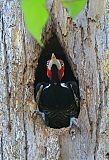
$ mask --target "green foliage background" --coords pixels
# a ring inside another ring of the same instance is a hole
[[[42,30],[48,18],[48,13],[46,7],[46,1],[44,0],[21,0],[21,6],[24,14],[24,18],[25,20],[26,26],[29,31],[40,44],[42,44],[40,38]]]
[[[34,37],[39,43],[41,45],[42,45],[41,38],[41,36],[42,30],[46,23],[48,19],[48,12],[46,6],[46,0],[21,0],[21,4],[22,10],[24,14],[24,18],[25,20],[26,26],[28,30]],[[87,0],[60,0],[63,6],[67,8],[69,10],[70,14],[74,19],[78,14],[84,7],[86,3]]]
[[[76,17],[84,7],[87,1],[88,0],[61,0],[62,3],[65,8],[68,8],[69,11],[71,16],[74,18],[76,18]]]

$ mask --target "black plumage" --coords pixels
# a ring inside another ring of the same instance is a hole
[[[42,87],[41,92],[38,98],[38,104],[39,110],[42,114],[43,112],[45,116],[44,120],[46,125],[52,128],[57,128],[68,127],[70,124],[70,119],[73,117],[77,118],[79,114],[80,110],[80,108],[79,104],[80,100],[79,89],[77,83],[74,81],[69,82],[65,83],[61,83],[58,77],[58,70],[56,66],[57,65],[53,65],[51,69],[53,75],[51,80],[50,83],[39,83],[36,88],[37,92],[38,94],[38,92],[42,86],[43,84],[43,89]]]

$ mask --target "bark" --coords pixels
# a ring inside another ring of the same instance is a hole
[[[54,31],[58,37],[61,44],[65,49],[67,57],[76,77],[78,78],[80,87],[81,101],[81,109],[79,117],[79,124],[81,128],[81,133],[74,128],[73,134],[69,134],[69,129],[61,129],[59,130],[48,128],[44,125],[42,119],[38,116],[34,119],[30,116],[36,107],[36,104],[34,100],[34,83],[35,75],[34,73],[37,66],[38,59],[42,49],[27,31],[26,31],[23,18],[18,0],[12,0],[10,1],[2,0],[0,5],[1,9],[0,13],[0,43],[1,41],[0,50],[0,123],[0,159],[3,160],[7,159],[12,160],[16,159],[29,160],[104,160],[109,159],[109,50],[109,42],[108,44],[109,28],[108,24],[109,18],[108,8],[109,6],[108,1],[92,0],[88,0],[85,10],[82,12],[74,22],[68,13],[66,9],[62,8],[59,0],[48,0],[47,4],[50,15],[46,26],[44,29],[42,37],[44,43],[46,43],[52,35]]]

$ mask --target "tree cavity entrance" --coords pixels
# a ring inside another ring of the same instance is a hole
[[[57,59],[60,59],[64,61],[65,68],[64,77],[62,78],[62,82],[65,83],[69,81],[77,81],[75,77],[74,76],[73,71],[72,71],[69,63],[67,59],[66,54],[64,49],[61,45],[56,35],[54,34],[48,41],[45,45],[45,46],[42,51],[38,61],[38,65],[35,72],[35,86],[39,83],[44,82],[49,83],[49,80],[47,76],[47,70],[46,66],[47,60],[51,59],[52,52],[53,53],[54,53]]]
[[[79,99],[80,101],[79,92],[78,82],[77,80],[74,76],[73,72],[71,69],[71,67],[67,59],[66,54],[64,49],[61,45],[56,35],[53,35],[47,42],[45,46],[42,51],[38,61],[38,65],[36,69],[35,76],[34,91],[34,95],[35,99],[39,105],[39,110],[41,114],[43,111],[44,117],[42,114],[42,116],[44,119],[46,125],[52,128],[57,128],[68,127],[70,124],[71,116],[77,118],[79,118],[78,117],[80,110]],[[62,77],[61,83],[67,83],[65,84],[67,85],[63,84],[60,89],[60,85],[57,83],[51,83],[49,79],[47,76],[47,61],[51,59],[52,53],[54,53],[57,59],[61,59],[64,63],[64,70],[65,68],[63,79]],[[64,120],[60,121],[57,110],[59,110],[59,113],[63,115],[60,116],[64,115]],[[49,85],[50,82],[51,84],[51,88],[48,87]],[[55,84],[56,85],[55,88],[53,88]],[[44,85],[46,87],[43,89]],[[50,98],[51,95],[51,100]],[[42,90],[41,88],[42,86]],[[43,95],[42,93],[43,91]],[[56,97],[56,101],[55,99]]]

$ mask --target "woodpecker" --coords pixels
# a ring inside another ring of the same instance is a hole
[[[79,89],[78,85],[76,81],[70,81],[65,83],[61,83],[61,81],[64,75],[64,64],[63,60],[59,59],[58,60],[53,52],[51,58],[51,59],[47,61],[46,67],[47,75],[50,81],[49,82],[49,83],[42,82],[37,84],[36,89],[37,93],[36,95],[36,99],[38,106],[38,110],[42,117],[46,125],[50,127],[50,128],[54,128],[59,129],[59,128],[68,127],[72,125],[72,123],[75,123],[75,125],[77,125],[76,122],[75,121],[73,122],[74,119],[77,119],[80,111],[80,98]]]

